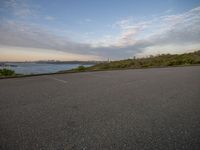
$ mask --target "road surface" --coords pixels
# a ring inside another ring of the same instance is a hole
[[[200,149],[200,65],[193,67],[184,67],[143,69],[115,71],[90,72],[70,74],[51,75],[32,77],[8,79],[0,80],[0,150],[68,150],[72,149],[79,150],[111,150],[121,150],[125,149],[130,150],[159,150],[171,150],[176,149],[195,150]]]

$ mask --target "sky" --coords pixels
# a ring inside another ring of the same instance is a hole
[[[114,60],[124,59],[136,57],[145,57],[151,55],[155,55],[167,53],[176,54],[200,50],[200,0],[194,0],[118,0],[32,0],[0,0],[0,61],[24,61],[47,60],[105,60],[109,59]]]

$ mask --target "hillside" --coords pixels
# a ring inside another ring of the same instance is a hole
[[[81,66],[78,68],[74,70],[79,71],[90,71],[105,70],[124,69],[130,69],[143,68],[158,67],[177,66],[182,66],[191,65],[200,64],[200,51],[196,51],[196,52],[181,54],[177,54],[171,55],[173,54],[161,54],[163,55],[152,56],[144,58],[130,59],[115,61],[101,63],[94,65],[95,66],[84,68],[86,67]]]

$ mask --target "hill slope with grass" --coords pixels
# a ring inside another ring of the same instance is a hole
[[[90,67],[79,66],[79,67],[74,70],[77,71],[91,71],[106,70],[125,69],[147,68],[155,67],[159,67],[178,66],[184,66],[200,64],[200,51],[196,51],[196,52],[181,54],[173,54],[175,55],[169,54],[164,54],[155,56],[151,56],[143,58],[131,59],[115,61],[100,63]]]

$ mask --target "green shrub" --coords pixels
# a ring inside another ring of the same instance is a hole
[[[0,69],[0,76],[14,76],[15,74],[16,73],[12,70],[6,69]]]
[[[85,71],[86,69],[87,68],[83,66],[83,65],[80,66],[76,69],[79,71]]]

